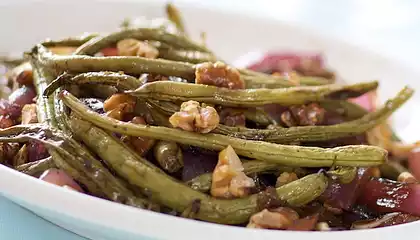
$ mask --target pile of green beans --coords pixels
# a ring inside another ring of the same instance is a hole
[[[259,211],[258,200],[260,193],[234,199],[219,199],[208,194],[212,185],[213,173],[205,173],[184,182],[175,177],[184,166],[182,146],[193,146],[203,150],[220,151],[230,145],[243,161],[243,172],[247,175],[269,173],[295,172],[299,179],[285,184],[275,189],[278,198],[288,206],[299,207],[314,201],[325,191],[332,178],[347,183],[353,181],[358,167],[387,166],[387,151],[378,147],[366,145],[351,145],[329,148],[298,146],[293,143],[308,142],[315,143],[363,134],[383,122],[412,96],[413,90],[406,87],[375,111],[370,113],[346,100],[377,89],[378,85],[376,81],[347,85],[331,84],[330,80],[314,77],[300,77],[300,87],[282,77],[273,76],[244,69],[238,69],[241,78],[245,83],[246,89],[235,90],[195,83],[197,63],[221,61],[208,48],[189,39],[179,13],[169,4],[167,10],[168,16],[178,30],[178,34],[168,33],[162,28],[126,28],[108,35],[92,34],[56,41],[48,40],[36,45],[25,56],[32,66],[34,75],[34,85],[37,91],[38,124],[20,125],[0,130],[0,142],[16,142],[37,141],[45,145],[51,156],[38,161],[17,166],[17,170],[35,176],[52,167],[60,168],[82,185],[92,195],[135,207],[157,211],[168,208],[186,216],[205,221],[226,224],[242,224],[247,222],[251,216]],[[209,133],[204,134],[173,128],[168,120],[171,115],[180,111],[180,103],[191,100],[222,108],[241,108],[247,120],[262,128],[277,122],[262,109],[266,104],[276,104],[286,107],[317,102],[324,110],[345,116],[346,122],[328,126],[299,126],[286,128],[280,127],[261,129],[245,127],[231,127],[221,124]],[[74,95],[70,93],[68,86],[76,86],[83,90],[88,84],[92,95],[109,96],[109,92],[125,93],[137,101],[134,115],[139,116],[146,115],[152,118],[148,125],[136,124],[115,119],[93,111]],[[157,59],[129,56],[117,56],[103,57],[97,55],[104,48],[115,47],[116,43],[127,38],[132,38],[153,44],[160,51]],[[146,160],[118,138],[117,134],[127,137],[139,137],[157,140],[153,148],[154,161]],[[184,79],[188,82],[162,81],[143,83],[138,77],[143,74],[153,74]],[[78,48],[73,54],[66,56],[52,54],[48,47],[67,46]],[[200,202],[199,211],[190,214],[193,202]],[[331,167],[329,171],[317,170]]]

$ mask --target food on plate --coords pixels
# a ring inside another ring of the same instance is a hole
[[[192,41],[188,35],[180,12],[170,3],[166,8],[168,21],[124,21],[120,29],[108,34],[90,34],[59,40],[47,40],[37,44],[20,59],[0,58],[4,71],[0,104],[0,163],[41,180],[67,189],[138,208],[209,222],[255,228],[297,231],[327,231],[383,227],[420,220],[420,164],[419,143],[407,144],[401,142],[391,129],[387,119],[415,93],[410,87],[403,87],[382,105],[376,103],[378,82],[374,81],[351,84],[337,83],[338,74],[330,69],[320,54],[281,52],[269,53],[262,59],[243,68],[234,66],[217,57],[206,45]]]

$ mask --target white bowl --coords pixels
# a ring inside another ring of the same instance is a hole
[[[189,220],[138,209],[91,197],[58,187],[19,173],[4,166],[0,166],[0,190],[2,194],[24,207],[60,226],[83,236],[95,239],[277,239],[289,238],[318,240],[357,239],[394,239],[398,236],[414,236],[420,226],[419,222],[379,229],[339,232],[297,232],[257,230],[226,226]],[[263,50],[289,50],[322,52],[328,60],[328,64],[348,82],[353,82],[376,79],[380,80],[380,95],[382,99],[392,96],[404,85],[408,84],[420,90],[419,74],[396,63],[363,49],[293,26],[271,20],[211,9],[201,9],[190,5],[180,4],[181,9],[185,16],[189,31],[197,39],[201,31],[207,31],[209,47],[226,60],[231,61],[248,51]],[[63,1],[49,1],[26,1],[22,2],[2,1],[0,5],[0,26],[2,39],[0,43],[0,53],[27,50],[34,44],[46,38],[60,38],[87,32],[113,31],[124,18],[138,16],[155,17],[163,15],[162,1],[87,1],[77,0]],[[394,118],[394,124],[401,138],[408,141],[416,140],[416,124],[420,118],[414,108],[420,101],[420,95],[416,95],[403,109],[399,110]]]

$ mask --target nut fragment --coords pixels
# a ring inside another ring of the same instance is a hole
[[[159,54],[159,52],[155,47],[148,43],[143,41],[136,40],[136,39],[135,39],[130,38],[119,41],[117,44],[118,54],[121,56],[138,56],[148,58],[157,58]]]
[[[296,174],[297,173],[291,172],[282,172],[277,179],[276,184],[275,186],[278,187],[282,186],[293,181],[297,180],[298,178]]]
[[[411,183],[415,183],[419,182],[417,180],[411,173],[407,172],[403,172],[398,176],[397,180],[398,182]]]
[[[228,108],[223,108],[220,112],[220,122],[224,124],[225,125],[235,127],[244,127],[246,122],[246,118],[243,112],[244,111],[240,109]]]
[[[289,127],[298,126],[310,126],[319,125],[323,123],[325,114],[325,110],[316,103],[310,103],[312,104],[297,106],[292,106],[287,110],[281,114],[281,119],[285,125]]]
[[[200,106],[200,103],[193,101],[189,101],[181,104],[180,111],[175,113],[169,118],[169,122],[171,123],[173,127],[178,127],[184,130],[189,131],[194,131],[202,133],[207,133],[211,131],[216,128],[219,123],[220,119],[218,114],[216,110],[212,107],[208,106]]]
[[[12,118],[8,115],[1,115],[0,118],[0,129],[2,129],[10,127],[14,125],[14,122]]]
[[[232,89],[245,89],[245,82],[241,79],[240,74],[236,69],[225,64],[221,62],[212,63],[208,62],[197,65],[195,73],[196,78],[195,81],[198,84],[212,85],[214,86]]]
[[[254,181],[243,173],[244,169],[241,162],[239,158],[232,147],[228,146],[226,149],[222,150],[219,154],[218,162],[213,172],[212,177],[211,195],[217,197],[225,198],[242,197],[247,196],[249,193],[251,188],[255,187]]]
[[[123,120],[126,114],[131,113],[135,110],[134,109],[136,102],[135,98],[129,95],[125,94],[122,94],[118,93],[120,94],[115,94],[106,100],[105,101],[103,106],[105,111],[106,111],[107,116],[119,120]]]
[[[23,124],[36,123],[38,122],[37,115],[37,105],[35,104],[26,104],[22,109],[22,116],[21,123]]]
[[[255,228],[276,229],[285,229],[289,226],[295,221],[299,219],[299,216],[297,212],[289,208],[284,207],[280,207],[272,210],[265,209],[251,216],[250,220],[247,226],[249,228]]]
[[[137,152],[140,156],[144,156],[154,145],[155,144],[155,140],[150,138],[142,137],[124,136],[121,140]],[[144,119],[145,118],[140,117],[136,116],[138,117],[135,117],[130,121],[131,123],[145,125],[146,123]]]

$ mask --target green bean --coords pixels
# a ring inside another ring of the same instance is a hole
[[[181,14],[179,10],[172,4],[171,3],[167,3],[165,8],[167,17],[176,27],[179,32],[184,35],[187,35],[186,31]]]
[[[91,181],[87,176],[71,166],[71,165],[66,162],[60,154],[56,151],[50,151],[54,164],[55,165],[60,169],[66,172],[70,177],[83,184],[88,190],[92,195],[103,198],[106,197],[103,192],[102,189],[99,188],[95,182]]]
[[[357,173],[357,167],[336,167],[338,168],[328,171],[327,174],[329,174],[334,180],[334,178],[338,179],[341,183],[346,184],[352,182],[355,177]]]
[[[328,85],[316,87],[302,87],[275,89],[256,89],[234,90],[212,86],[199,84],[182,83],[166,81],[155,81],[157,82],[146,83],[134,91],[128,91],[127,93],[138,97],[151,98],[157,100],[180,100],[184,101],[193,100],[208,103],[219,104],[224,106],[243,107],[252,107],[275,103],[285,105],[290,105],[303,104],[314,101],[321,101],[325,99],[345,99],[351,97],[357,97],[369,91],[376,89],[378,85],[376,81],[345,86],[333,85]]]
[[[325,100],[321,102],[318,104],[328,112],[336,113],[337,114],[344,117],[347,120],[352,120],[363,117],[364,115],[368,113],[369,112],[362,107],[354,103],[348,101],[340,100]]]
[[[90,73],[85,73],[74,76],[70,74],[64,74],[60,75],[57,79],[50,83],[48,87],[45,90],[43,94],[44,96],[48,96],[52,94],[55,90],[62,86],[66,84],[74,84],[78,85],[87,84],[94,84],[115,85],[115,87],[121,90],[127,90],[134,89],[138,88],[141,84],[140,80],[134,77],[120,73],[108,72],[88,72]]]
[[[65,46],[72,47],[78,47],[92,39],[98,36],[100,34],[94,33],[88,33],[90,34],[85,34],[81,36],[77,37],[67,38],[56,41],[49,39],[46,40],[42,42],[42,45],[46,47],[61,47]]]
[[[66,148],[71,149],[71,153],[61,148],[51,144],[48,150],[57,166],[63,167],[66,172],[87,187],[89,191],[98,196],[104,195],[111,200],[128,204],[136,207],[147,208],[157,211],[160,207],[141,196],[136,195],[130,190],[126,184],[112,174],[86,149],[74,140],[70,138],[66,138],[64,133],[54,135],[67,139],[60,144],[66,144]],[[40,97],[38,100],[40,109],[44,108],[46,111],[38,111],[39,115],[39,123],[49,119],[48,125],[53,126],[57,125],[54,112],[55,109],[62,110],[64,108],[56,108],[46,103],[44,98]],[[35,67],[35,81],[39,95],[45,91],[46,83],[50,77],[42,68],[38,67],[37,62],[32,63]],[[65,116],[65,112],[60,112],[60,121],[66,130]],[[43,133],[48,132],[43,129]],[[76,153],[75,157],[72,153]],[[49,99],[55,100],[50,97]]]
[[[74,55],[70,56],[66,56],[54,55],[41,45],[38,45],[33,48],[30,57],[37,60],[42,65],[58,74],[65,72],[76,73],[92,72],[109,71],[118,72],[122,71],[127,74],[132,74],[136,75],[144,73],[160,74],[167,76],[175,76],[190,80],[195,78],[195,72],[194,65],[187,63],[178,62],[161,59],[151,59],[139,57],[126,57],[121,56],[107,57],[94,57]]]
[[[183,167],[183,156],[182,151],[178,145],[177,143],[173,142],[164,141],[160,141],[155,144],[154,149],[154,155],[156,160],[163,169],[171,173],[177,172],[177,171]]]
[[[338,124],[326,126],[303,126],[286,128],[266,129],[253,129],[230,127],[224,125],[220,125],[212,132],[239,138],[254,140],[261,140],[278,143],[287,143],[295,141],[305,142],[322,141],[344,137],[356,136],[365,132],[371,129],[386,120],[389,116],[406,102],[413,95],[413,89],[405,87],[393,99],[389,99],[382,108],[380,108],[373,112],[371,112],[358,119]]]
[[[163,42],[175,47],[188,50],[192,50],[211,53],[208,49],[191,41],[191,40],[184,36],[176,35],[166,32],[162,29],[152,28],[127,28],[118,32],[112,33],[106,36],[100,37],[95,38],[89,41],[78,48],[75,53],[77,55],[92,55],[98,52],[102,49],[111,46],[115,44],[119,41],[128,38],[133,38],[139,40],[151,40]]]
[[[257,211],[257,195],[253,195],[245,198],[232,200],[226,200],[216,199],[200,192],[195,191],[186,185],[181,183],[169,176],[149,162],[135,154],[125,146],[113,138],[104,131],[83,120],[72,118],[72,128],[75,134],[86,144],[92,149],[109,165],[121,176],[125,178],[130,183],[139,187],[148,189],[151,194],[152,198],[162,204],[180,212],[184,211],[194,200],[201,200],[200,208],[196,215],[197,219],[213,222],[228,224],[237,224],[246,222],[252,214]],[[317,197],[326,189],[327,183],[327,177],[323,174],[312,174],[276,189],[279,198],[294,206],[304,205]]]
[[[56,166],[55,165],[51,157],[49,157],[44,159],[43,159],[33,162],[26,163],[18,166],[16,168],[17,171],[24,173],[28,175],[34,176],[43,172],[49,169],[49,168],[53,168]]]
[[[165,47],[164,45],[160,45],[158,48],[159,52],[159,58],[167,59],[168,60],[184,62],[196,64],[196,63],[211,62],[215,62],[217,59],[213,54],[204,52],[196,51],[175,49],[170,47]]]
[[[380,148],[373,146],[348,146],[326,149],[314,147],[307,147],[284,145],[258,141],[253,141],[234,138],[217,134],[202,134],[164,127],[160,127],[140,125],[122,122],[96,113],[91,111],[82,103],[68,92],[64,91],[59,95],[63,101],[71,110],[79,115],[84,119],[89,121],[102,128],[125,135],[148,137],[161,140],[172,141],[182,144],[190,145],[215,150],[222,150],[230,144],[238,154],[247,157],[289,166],[308,167],[345,166],[367,166],[378,165],[386,161],[387,157],[387,152]]]
[[[244,80],[247,89],[266,88],[272,89],[275,88],[279,88],[296,87],[296,84],[288,80],[284,77],[267,75],[265,76],[252,76],[246,75],[241,78]],[[327,85],[332,83],[326,79],[318,77],[299,76],[299,86],[310,86]]]
[[[272,163],[265,162],[256,160],[243,161],[244,172],[247,176],[254,173],[258,173],[274,171],[287,172],[297,172],[301,174],[304,170],[303,169],[284,166]],[[192,189],[202,192],[206,192],[210,191],[212,178],[212,173],[206,173],[198,176],[186,182]]]

